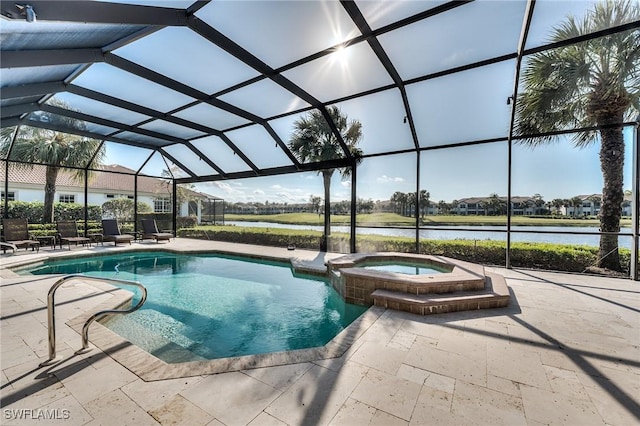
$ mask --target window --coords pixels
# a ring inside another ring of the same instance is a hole
[[[14,191],[10,191],[6,193],[8,194],[7,199],[9,201],[15,201],[15,193]],[[3,200],[5,199],[5,193],[6,192],[2,191],[0,193],[0,199]]]
[[[159,213],[168,213],[172,212],[170,199],[168,198],[158,198],[154,200],[154,212]]]
[[[75,203],[75,195],[64,194],[60,194],[59,197],[59,202],[64,203]]]

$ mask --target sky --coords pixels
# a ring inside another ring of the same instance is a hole
[[[574,148],[568,141],[534,149],[521,146],[514,146],[512,169],[512,196],[530,196],[540,193],[547,202],[557,198],[570,198],[574,196],[601,193],[602,183],[598,152],[599,144],[583,149]],[[507,193],[507,162],[506,143],[496,143],[486,146],[449,149],[443,152],[427,151],[421,162],[422,171],[421,188],[429,191],[432,201],[460,199],[477,196],[488,196],[495,192],[504,197]],[[323,196],[322,177],[314,173],[303,173],[276,177],[256,178],[231,181],[220,181],[197,185],[198,190],[236,202],[274,202],[289,203],[308,202],[310,195]],[[415,154],[373,158],[362,162],[357,171],[357,197],[365,199],[388,200],[394,192],[415,192],[416,180],[414,168],[409,165],[412,158],[415,164]],[[336,173],[332,180],[332,201],[350,200],[350,180],[344,181]],[[624,166],[624,189],[631,189],[632,128],[625,131],[627,160]],[[434,156],[431,160],[427,158],[430,152]]]
[[[525,7],[525,1],[477,1],[430,19],[427,26],[419,22],[381,35],[377,38],[404,81],[437,71],[516,51]],[[215,1],[198,11],[196,16],[229,37],[274,69],[349,39],[360,33],[338,2],[256,2],[247,8],[247,2]],[[473,140],[507,137],[511,106],[506,101],[513,91],[515,60],[405,85],[420,147],[427,148]],[[434,201],[507,193],[507,142],[498,142],[485,145],[423,151],[420,158],[420,177],[416,176],[416,153],[365,159],[358,169],[356,189],[359,198],[387,201],[395,191],[414,192],[418,180]],[[165,28],[113,51],[117,55],[182,82],[205,93],[212,93],[259,75],[254,70],[186,28]],[[512,165],[512,195],[524,196],[540,194],[547,200],[601,192],[602,185],[597,146],[577,150],[564,138],[556,144],[534,149],[515,144]],[[284,76],[322,102],[387,85],[394,82],[366,43],[359,43],[284,72]],[[400,90],[391,89],[368,96],[337,103],[342,112],[362,123],[364,136],[359,145],[366,155],[414,148]],[[269,177],[196,184],[197,190],[235,202],[259,202],[304,203],[313,195],[323,196],[322,179],[316,172]],[[105,63],[96,63],[74,80],[73,84],[166,112],[189,103],[192,99]],[[220,99],[267,119],[309,105],[269,79],[267,79],[221,95]],[[249,168],[222,140],[160,119],[141,126],[186,139],[227,172],[245,171]],[[292,164],[262,126],[252,125],[226,134],[260,169]],[[540,0],[536,4],[527,48],[547,43],[551,27],[562,21],[567,14],[583,15],[594,1]],[[412,1],[379,2],[359,1],[355,2],[374,30],[443,2]],[[120,164],[150,175],[158,175],[168,166],[158,154],[147,161],[152,152],[108,142],[106,164]],[[177,116],[221,129],[246,124],[244,119],[203,103],[178,111]],[[82,111],[129,125],[146,119],[113,107],[108,108],[76,95],[64,92],[55,97]],[[176,144],[165,149],[200,176],[217,173],[192,151]],[[268,121],[272,128],[286,144],[298,114]],[[332,201],[350,199],[350,180],[341,180],[337,172],[332,181]],[[625,189],[631,189],[630,161],[625,162]],[[627,158],[631,158],[632,131],[626,131]],[[185,6],[180,1],[164,5]],[[164,4],[157,1],[135,3]]]

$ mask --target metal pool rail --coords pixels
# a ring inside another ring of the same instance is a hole
[[[142,292],[142,296],[138,303],[131,308],[124,310],[106,310],[100,311],[92,315],[85,323],[82,330],[82,348],[77,353],[87,352],[88,346],[88,332],[90,324],[102,315],[114,313],[130,313],[135,311],[141,307],[145,302],[147,297],[147,290],[140,282],[110,278],[93,277],[80,274],[70,274],[61,278],[53,284],[48,293],[47,309],[48,311],[48,332],[49,354],[49,359],[39,365],[44,366],[53,364],[57,362],[56,355],[55,315],[55,293],[57,289],[67,282],[74,279],[108,282],[134,286],[140,288]]]

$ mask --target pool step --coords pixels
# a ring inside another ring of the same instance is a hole
[[[505,307],[509,304],[509,290],[503,276],[497,274],[485,272],[485,284],[483,289],[475,291],[465,291],[442,294],[412,294],[404,292],[380,289],[374,291],[371,295],[375,306],[404,311],[422,315],[434,314],[461,311]]]
[[[194,343],[180,333],[183,327],[182,323],[163,313],[152,309],[144,309],[135,313],[138,319],[134,320],[131,316],[120,316],[112,317],[105,321],[105,326],[127,339],[131,339],[132,343],[141,347],[148,352],[165,361],[170,363],[204,360],[204,358],[187,349]],[[163,328],[158,331],[158,327]]]

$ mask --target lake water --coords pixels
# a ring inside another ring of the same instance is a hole
[[[571,227],[549,226],[512,226],[511,242],[541,242],[563,244],[598,246],[600,235],[588,235],[599,231],[597,227]],[[443,240],[461,239],[480,240],[489,240],[506,241],[506,226],[466,226],[459,226],[466,230],[455,230],[453,226],[442,229],[420,229],[420,239]],[[415,238],[415,228],[391,228],[357,227],[357,235],[369,234],[406,237]],[[225,224],[250,227],[281,228],[322,231],[323,226],[270,223],[264,222],[225,221]],[[619,241],[620,247],[631,248],[632,236],[620,236]],[[331,226],[332,232],[350,233],[350,226]],[[631,228],[622,228],[622,232],[631,233]],[[580,234],[563,234],[567,232],[572,232]]]

